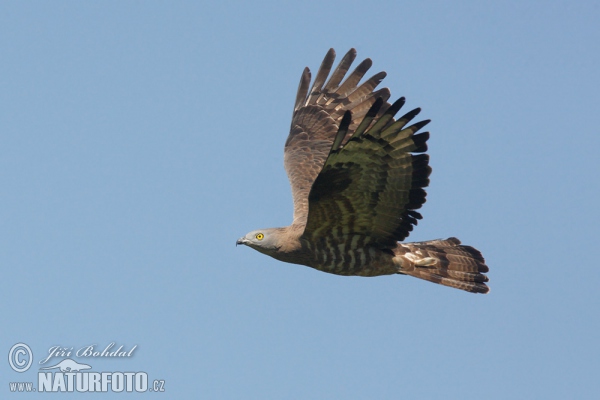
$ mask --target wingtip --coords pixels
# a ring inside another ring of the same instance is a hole
[[[388,109],[385,114],[391,114],[392,116],[396,114],[402,107],[404,105],[406,100],[405,97],[401,97],[395,101]]]
[[[336,53],[336,52],[334,48],[330,48],[327,52],[324,58],[324,60],[331,60],[332,63],[334,59],[335,61]]]
[[[350,124],[352,117],[352,113],[350,110],[346,110],[342,119],[342,123],[340,124],[342,125],[346,122],[348,126]]]
[[[365,117],[366,118],[373,118],[376,116],[380,109],[384,101],[385,100],[381,97],[377,97],[377,98],[368,111]]]
[[[343,140],[345,137],[350,125],[352,121],[352,112],[348,109],[344,114],[340,123],[339,128],[331,148],[330,152],[335,152],[339,150]]]
[[[344,136],[345,138],[345,133],[347,132],[352,121],[352,113],[350,110],[346,110],[343,116],[339,126],[339,132],[344,132],[344,134],[341,139],[343,139]]]

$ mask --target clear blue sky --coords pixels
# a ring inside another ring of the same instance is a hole
[[[40,2],[5,1],[0,4],[0,312],[0,398],[47,398],[49,394],[10,394],[9,381],[36,381],[40,358],[53,346],[82,347],[91,344],[137,346],[132,359],[89,359],[95,371],[145,371],[151,379],[165,379],[165,394],[101,394],[98,398],[159,397],[165,399],[528,399],[599,399],[600,266],[596,256],[600,219],[599,200],[600,4],[592,1],[407,2],[345,1],[261,2]],[[290,224],[292,209],[290,190],[283,167],[283,150],[300,73],[306,65],[315,72],[330,46],[341,56],[352,46],[375,62],[372,71],[387,70],[385,84],[395,97],[407,96],[407,107],[422,107],[422,117],[431,119],[430,153],[433,172],[422,219],[409,240],[424,240],[454,236],[482,250],[490,267],[490,295],[474,295],[403,276],[372,278],[340,277],[277,261],[234,243],[237,238],[253,229]],[[35,366],[20,375],[10,368],[6,354],[19,341],[31,346]]]

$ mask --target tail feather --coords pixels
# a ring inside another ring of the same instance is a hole
[[[404,274],[447,286],[452,287],[474,293],[489,293],[489,287],[484,283],[489,281],[484,273],[490,271],[484,259],[480,252],[471,246],[463,246],[457,238],[452,237],[448,239],[400,244],[395,250],[394,260],[400,265],[399,273]]]

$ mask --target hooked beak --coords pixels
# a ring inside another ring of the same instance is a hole
[[[242,237],[243,238],[238,239],[236,242],[236,248],[239,245],[244,245],[246,241],[246,239]]]

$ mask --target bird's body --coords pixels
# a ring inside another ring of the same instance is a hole
[[[285,145],[284,162],[291,184],[294,203],[294,221],[289,227],[264,229],[251,232],[237,241],[281,261],[309,266],[318,270],[339,275],[370,276],[404,274],[472,292],[488,293],[487,278],[483,273],[489,271],[480,252],[469,246],[464,246],[455,238],[414,243],[401,243],[422,217],[417,211],[424,203],[431,170],[426,153],[429,132],[417,133],[429,120],[406,126],[421,110],[416,108],[395,121],[394,116],[405,102],[403,97],[392,104],[386,103],[391,94],[388,89],[373,90],[385,76],[384,71],[357,85],[371,65],[371,59],[366,59],[342,82],[357,53],[352,49],[347,53],[325,84],[336,55],[332,48],[327,54],[309,91],[310,73],[306,67],[301,79],[295,104],[290,133]]]
[[[321,271],[339,275],[372,276],[385,275],[398,273],[398,268],[393,262],[394,253],[371,246],[365,245],[366,240],[355,234],[352,241],[344,241],[338,242],[326,237],[314,242],[302,237],[303,229],[293,226],[282,228],[273,228],[259,230],[265,235],[276,235],[285,239],[281,246],[273,249],[256,248],[260,251],[280,261],[308,266]]]

